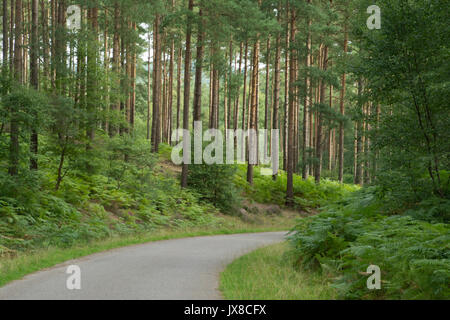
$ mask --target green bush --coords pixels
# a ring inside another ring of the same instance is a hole
[[[118,136],[111,139],[105,139],[100,134],[96,140],[96,147],[95,163],[92,174],[86,174],[85,163],[75,156],[64,168],[66,173],[59,189],[55,191],[55,182],[58,163],[57,158],[49,157],[47,162],[42,162],[38,173],[22,169],[20,175],[12,177],[4,170],[0,171],[0,255],[11,251],[53,246],[66,247],[108,237],[117,234],[126,234],[146,232],[163,227],[191,227],[218,223],[219,219],[214,215],[217,211],[212,205],[204,202],[202,197],[190,190],[180,190],[179,182],[169,173],[160,172],[155,169],[157,157],[149,151],[148,141],[136,139],[128,136]],[[44,151],[54,141],[41,139],[41,146]]]
[[[381,202],[374,187],[360,191],[346,200],[326,207],[321,214],[301,221],[294,229],[290,237],[292,252],[297,258],[299,267],[317,269],[330,274],[334,280],[334,285],[338,290],[342,298],[353,299],[375,299],[379,298],[396,299],[450,299],[449,283],[450,279],[450,230],[449,225],[430,218],[426,221],[413,218],[415,209],[408,209],[407,214],[390,216],[383,213]],[[379,265],[382,273],[382,289],[371,291],[367,289],[365,272],[371,264]],[[424,203],[416,210],[422,214],[428,203]],[[437,204],[433,203],[434,210],[441,213],[444,207],[437,209]]]
[[[317,208],[329,202],[338,200],[352,192],[358,190],[358,186],[342,184],[338,182],[324,179],[318,186],[313,179],[303,180],[301,176],[294,175],[294,200],[296,208],[302,210],[308,210],[311,208]],[[257,167],[254,173],[254,182],[252,186],[247,183],[246,176],[246,167],[240,166],[234,182],[245,191],[245,194],[253,200],[260,203],[277,204],[281,206],[285,206],[286,197],[287,176],[285,172],[281,171],[276,180],[272,180],[272,176],[267,176],[261,175]]]
[[[199,165],[191,165],[189,168],[189,172],[188,179],[189,187],[199,194],[201,199],[211,203],[224,213],[235,214],[240,207],[241,200],[239,194],[239,190],[234,183],[234,177],[236,173],[236,167],[228,165],[212,165],[203,164]]]

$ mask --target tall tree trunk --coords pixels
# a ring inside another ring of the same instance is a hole
[[[285,90],[284,94],[285,98],[284,104],[283,135],[283,168],[286,172],[288,169],[288,140],[289,132],[288,134],[289,104],[289,94],[290,88],[289,77],[290,72],[289,49],[290,38],[289,17],[289,10],[290,9],[286,8],[286,31],[285,46],[286,50],[285,65]]]
[[[355,161],[356,165],[355,176],[355,184],[362,185],[363,183],[363,164],[362,160],[363,146],[363,140],[362,142],[363,132],[362,121],[359,119],[357,119],[356,124],[356,144]],[[364,105],[362,102],[362,92],[363,88],[362,79],[358,79],[358,100],[359,110],[363,111],[362,110]]]
[[[267,42],[266,64],[266,76],[265,97],[265,105],[264,124],[264,128],[265,130],[269,129],[269,104],[270,76],[270,49],[271,51],[270,44],[270,37],[269,35]],[[264,137],[264,152],[267,152],[269,144],[268,141],[268,136],[267,133]]]
[[[365,165],[364,163],[365,171],[364,169],[365,175],[364,180],[366,184],[370,184],[371,182],[371,148],[370,133],[371,129],[370,122],[369,123],[371,116],[371,106],[372,108],[371,102],[368,102],[366,107],[365,118],[365,155],[366,153],[365,160]]]
[[[135,123],[135,119],[136,97],[136,69],[137,69],[136,65],[137,55],[136,50],[137,50],[135,41],[133,42],[130,47],[131,47],[131,74],[130,72],[131,80],[131,87],[130,108],[130,130],[132,130],[133,131]],[[132,28],[133,32],[136,32],[136,22],[132,22]]]
[[[240,81],[237,90],[237,92],[235,101],[234,118],[234,127],[233,125],[234,130],[237,130],[238,129],[239,107],[240,109]],[[243,47],[243,43],[241,41],[240,46],[239,58],[239,62],[238,73],[240,77],[242,69]],[[237,143],[236,139],[235,141],[235,145]]]
[[[39,8],[38,4],[38,0],[32,0],[32,21],[31,25],[32,29],[31,36],[31,45],[30,68],[30,80],[31,86],[38,90],[39,88],[39,67],[38,63],[39,55],[39,45],[38,22],[38,12]],[[32,155],[30,159],[30,170],[37,170],[38,168],[37,153],[38,155],[38,136],[37,129],[33,127],[30,140],[30,151]]]
[[[66,5],[65,0],[60,0],[57,6],[55,2],[55,18],[56,24],[54,48],[55,46],[55,74],[54,85],[57,93],[63,95],[65,92],[66,83],[64,80],[66,72],[66,48],[65,21]],[[96,42],[89,42],[92,46],[87,50],[91,49],[91,58],[93,55],[96,64],[96,59],[97,49]],[[90,78],[88,74],[88,85],[89,83],[89,79],[94,82],[90,83],[92,86],[91,94],[96,88],[96,83],[94,83],[97,77],[92,74]],[[97,31],[98,27],[97,16],[92,21],[92,25]],[[93,9],[92,13],[96,13],[99,12]],[[89,64],[88,66],[88,73],[89,71]],[[95,66],[94,70],[90,70],[95,72]]]
[[[345,138],[344,123],[345,122],[341,121],[339,127],[339,167],[338,180],[343,184],[344,176],[344,140]],[[345,114],[345,102],[346,80],[346,74],[345,71],[342,75],[341,80],[340,103],[340,112],[343,117]],[[348,50],[348,32],[347,21],[346,19],[344,29],[344,54],[346,57]]]
[[[229,112],[228,99],[228,73],[226,70],[224,73],[224,80],[223,84],[224,96],[223,94],[224,100],[224,132],[225,142],[227,138],[227,130],[229,127],[229,118],[228,110]],[[226,51],[225,56],[225,61],[229,60],[228,59],[228,54]]]
[[[162,99],[161,124],[162,142],[166,143],[167,115],[167,77],[166,79],[167,73],[167,63],[165,49],[165,35],[163,35],[163,48],[162,69]]]
[[[274,84],[273,104],[272,121],[273,119],[272,127],[275,131],[279,129],[279,117],[280,95],[280,80],[281,68],[280,64],[281,56],[281,34],[277,32],[276,41],[275,66],[274,64],[275,71]],[[281,1],[278,4],[278,22],[280,22],[280,15]],[[272,153],[274,152],[278,155],[278,150],[274,150],[272,143]],[[273,178],[275,180],[277,179],[277,175],[274,175]]]
[[[333,168],[333,133],[334,129],[329,129],[328,132],[328,171],[330,171],[330,174]],[[333,95],[333,85],[330,85],[329,88],[329,106],[332,111],[333,108],[333,103],[332,99]]]
[[[176,129],[180,129],[180,118],[181,98],[181,82],[182,56],[182,52],[181,43],[178,51],[177,72],[177,99],[176,106],[177,104],[176,124]],[[177,141],[178,139],[178,132],[177,134]]]
[[[15,47],[14,43],[15,35],[16,35],[14,26],[15,24],[15,0],[11,0],[10,3],[10,27],[9,46],[9,61],[10,65],[9,68],[10,74],[12,74],[14,69],[14,55]]]
[[[15,0],[15,20],[14,39],[15,37],[14,46],[14,77],[16,82],[23,85],[23,75],[22,68],[23,70],[22,51],[22,32],[23,28],[22,11],[22,0]],[[20,150],[19,141],[19,125],[17,117],[17,111],[15,106],[10,106],[11,110],[10,137],[10,160],[9,173],[12,177],[18,174],[19,166],[19,154]]]
[[[120,5],[117,0],[114,4],[114,24],[113,47],[113,53],[112,70],[116,79],[115,88],[118,92],[120,89]],[[120,96],[117,94],[115,94],[111,106],[111,111],[115,119],[116,119],[120,111]],[[117,134],[119,130],[118,126],[115,124],[110,124],[110,136],[113,136]]]
[[[316,184],[320,184],[321,177],[322,171],[322,167],[323,149],[322,151],[323,143],[322,139],[323,131],[322,116],[321,112],[318,112],[317,117],[317,127],[316,150],[316,155],[315,178]],[[322,70],[327,72],[328,58],[328,47],[324,45],[323,49],[322,64]],[[325,100],[325,95],[326,83],[323,78],[320,85],[320,91],[319,104],[322,105]]]
[[[293,205],[294,197],[293,181],[295,154],[294,155],[295,149],[294,141],[295,139],[295,92],[295,81],[296,75],[295,64],[294,62],[296,58],[295,51],[291,46],[289,49],[291,58],[290,59],[291,62],[289,70],[289,93],[290,95],[288,109],[288,141],[287,164],[287,186],[286,203],[289,207]],[[296,32],[296,13],[294,8],[291,13],[290,34],[290,38],[291,44],[295,42]]]
[[[167,132],[168,138],[168,140],[169,146],[172,142],[171,138],[172,139],[171,135],[173,128],[173,93],[174,71],[174,66],[175,48],[175,44],[174,39],[171,39],[170,50],[170,56],[169,69],[170,77],[169,75],[168,96],[168,134]],[[172,10],[174,10],[175,2],[176,1],[172,0]]]
[[[249,119],[249,130],[257,130],[258,128],[257,124],[258,118],[258,106],[259,72],[259,57],[260,43],[259,36],[258,34],[256,39],[253,52],[252,73],[252,80],[251,99]],[[249,155],[247,173],[247,182],[251,185],[253,185],[253,175],[254,165],[257,163],[258,159],[257,151],[258,141],[257,135],[251,134],[249,137]],[[261,0],[258,1],[259,8],[261,5]]]
[[[9,40],[8,36],[9,32],[8,13],[8,2],[7,0],[3,0],[3,21],[2,19],[3,25],[3,40],[2,38],[3,44],[3,54],[2,71],[4,76],[6,76],[6,74],[8,67],[8,63],[9,47],[8,49],[9,44]]]
[[[151,119],[151,67],[151,43],[150,26],[149,28],[149,44],[148,51],[147,72],[147,140],[151,140],[151,127],[150,123]]]
[[[242,110],[242,130],[245,131],[246,129],[246,121],[247,105],[246,101],[247,83],[248,63],[248,40],[246,40],[245,45],[245,50],[244,55],[245,59],[244,66],[244,76],[243,80],[244,80],[243,94],[242,105],[243,103]],[[245,148],[242,147],[242,150],[241,159],[244,159],[245,155]],[[244,137],[242,141],[241,142],[243,147],[245,142],[245,138]]]
[[[193,108],[193,122],[201,121],[201,116],[202,96],[201,98],[202,92],[202,82],[203,60],[203,47],[204,49],[203,40],[204,36],[202,14],[202,10],[200,7],[199,14],[198,33],[197,48],[196,61],[195,82]]]
[[[309,152],[310,146],[310,138],[309,136],[310,132],[310,128],[309,115],[311,107],[311,98],[310,93],[311,81],[309,69],[311,66],[311,47],[312,43],[311,36],[311,31],[310,31],[312,23],[311,18],[308,17],[307,28],[306,53],[306,58],[305,65],[306,69],[305,86],[305,100],[304,104],[303,125],[302,161],[302,179],[306,180],[309,175],[309,166],[310,156]],[[308,4],[311,5],[311,0],[307,0]]]
[[[185,130],[183,138],[184,148],[188,147],[186,142],[189,137],[189,111],[190,89],[191,49],[192,18],[189,16],[187,21],[185,61],[184,92],[183,120],[183,129]],[[184,155],[183,167],[182,165],[181,183],[181,187],[185,189],[188,185],[188,163],[186,163],[186,158]],[[191,13],[193,10],[193,0],[189,0],[188,9]],[[184,150],[184,154],[188,151]]]
[[[97,67],[98,45],[98,8],[94,7],[94,8],[89,9],[88,18],[90,25],[90,29],[92,33],[88,43],[87,66],[87,114],[88,118],[87,125],[87,133],[88,141],[87,150],[92,148],[91,144],[94,139],[97,120],[96,117],[96,109],[98,101],[97,94],[98,90]]]
[[[49,65],[49,49],[50,45],[49,41],[48,10],[46,6],[47,1],[41,0],[41,22],[42,44],[43,66],[44,81],[40,81],[45,91],[48,89],[48,80],[50,76]]]
[[[156,14],[155,18],[153,34],[154,34],[154,54],[153,73],[154,77],[153,86],[153,107],[152,130],[151,142],[152,144],[152,152],[158,152],[159,148],[161,127],[160,126],[160,108],[161,110],[160,102],[161,80],[161,39],[160,30],[161,16],[158,14]]]

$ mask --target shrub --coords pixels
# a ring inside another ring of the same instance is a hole
[[[240,201],[239,190],[234,183],[234,176],[236,172],[236,167],[228,165],[212,165],[203,164],[199,165],[191,165],[189,168],[189,174],[188,179],[189,187],[199,194],[201,199],[210,202],[224,213],[235,214],[240,207]]]
[[[448,299],[450,295],[448,284],[450,280],[450,229],[448,224],[433,220],[430,215],[427,222],[413,218],[413,209],[408,210],[406,215],[387,215],[382,211],[383,205],[378,197],[376,188],[367,188],[342,201],[324,208],[322,214],[300,221],[291,234],[292,253],[296,256],[299,267],[316,269],[330,274],[334,280],[334,285],[338,290],[342,298],[353,299],[377,298],[400,299]],[[368,266],[373,264],[378,265],[382,272],[382,290],[368,291],[366,284],[367,276],[364,274]],[[433,201],[434,210],[439,213],[445,207]],[[418,210],[423,214],[427,204],[423,202]]]

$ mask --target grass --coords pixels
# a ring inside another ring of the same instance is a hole
[[[257,250],[236,260],[226,268],[226,269],[221,275],[221,281],[220,288],[225,298],[229,300],[325,300],[334,299],[336,296],[335,290],[327,283],[326,279],[317,274],[298,270],[293,268],[293,260],[286,254],[288,245],[285,242]]]
[[[0,258],[0,287],[1,287],[12,281],[21,279],[28,274],[74,259],[90,255],[95,253],[107,251],[112,249],[155,241],[201,236],[228,234],[249,233],[277,231],[283,231],[292,228],[292,220],[279,217],[276,221],[265,220],[263,224],[256,225],[243,222],[236,218],[225,216],[223,226],[212,228],[207,226],[203,227],[182,229],[162,229],[151,233],[141,234],[131,236],[113,237],[67,248],[62,248],[52,247],[30,251],[18,252],[12,257],[4,257]]]

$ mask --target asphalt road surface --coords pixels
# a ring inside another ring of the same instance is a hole
[[[229,235],[188,238],[154,242],[111,250],[61,264],[55,267],[29,275],[21,280],[13,282],[0,289],[0,300],[101,300],[218,300],[222,298],[218,289],[220,272],[235,259],[260,247],[283,241],[285,233],[281,232]],[[66,274],[68,267],[74,265],[79,267],[81,289],[68,290],[66,281],[75,274]]]

